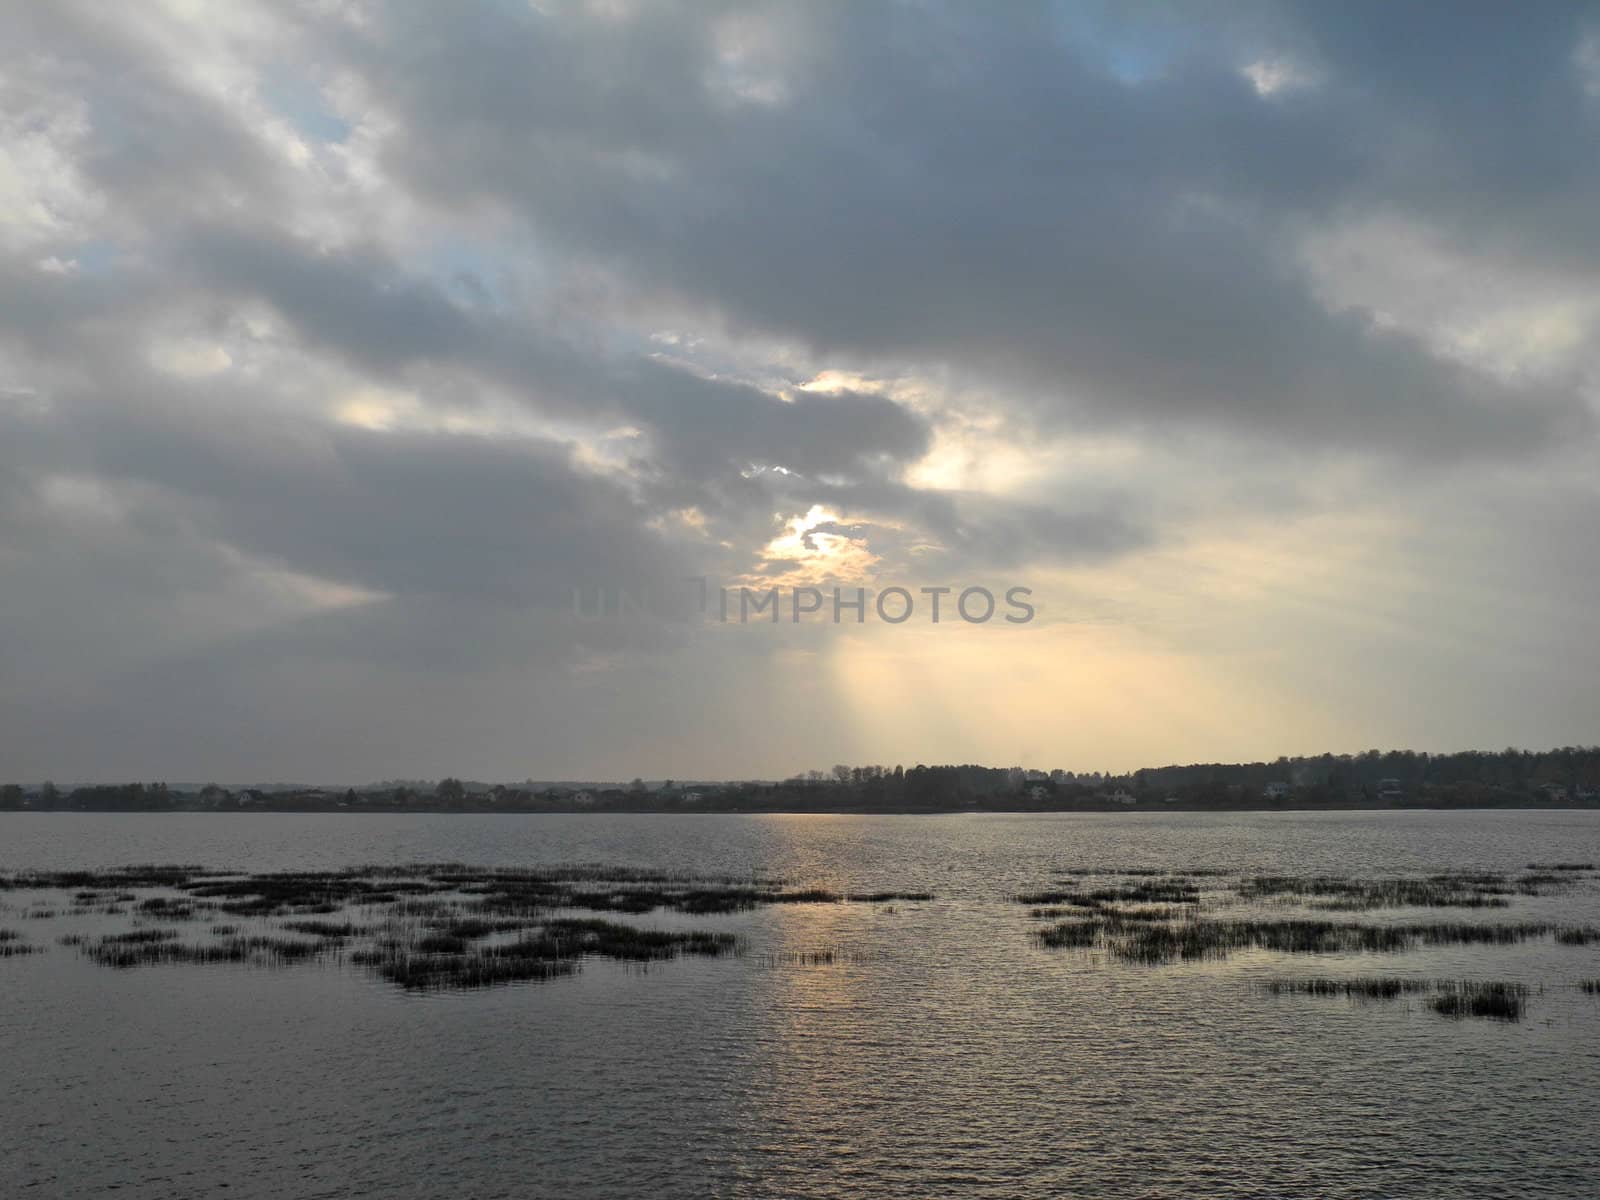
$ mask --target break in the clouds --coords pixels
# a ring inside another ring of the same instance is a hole
[[[1580,5],[701,3],[168,3],[4,5],[0,12],[0,754],[4,776],[298,778],[774,775],[843,759],[1012,761],[1086,769],[1327,749],[1590,741],[1600,692],[1595,385],[1600,353],[1600,21]],[[686,579],[1031,585],[1041,614],[1028,627],[725,627],[574,620],[572,587],[663,587]]]

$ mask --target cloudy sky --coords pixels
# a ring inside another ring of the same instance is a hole
[[[1579,4],[969,4],[564,0],[0,3],[0,777],[225,779],[771,777],[837,762],[977,761],[1084,770],[1384,747],[1443,750],[1595,742],[1600,701],[1600,463],[1600,12]],[[719,623],[676,601],[598,621],[573,612],[574,589],[679,597],[694,576],[722,586],[1031,587],[1033,622],[830,621]]]

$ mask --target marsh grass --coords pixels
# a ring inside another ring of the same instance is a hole
[[[1524,1013],[1529,990],[1525,984],[1499,981],[1434,980],[1388,977],[1358,977],[1346,979],[1314,978],[1271,980],[1259,985],[1261,991],[1273,995],[1303,995],[1321,997],[1343,997],[1358,1001],[1389,1000],[1411,995],[1430,995],[1429,1007],[1440,1014],[1453,1017],[1473,1017],[1517,1021]]]
[[[930,900],[931,893],[900,890],[843,894],[819,888],[785,888],[783,881],[754,875],[696,874],[590,864],[518,869],[484,868],[448,863],[246,874],[182,866],[139,867],[109,872],[36,872],[5,876],[4,887],[66,888],[85,911],[114,899],[133,904],[134,919],[164,924],[74,942],[83,956],[107,967],[228,963],[269,966],[316,961],[350,961],[406,988],[472,988],[507,982],[547,980],[572,974],[587,957],[643,965],[687,956],[718,957],[743,952],[735,935],[721,931],[645,929],[608,919],[609,914],[638,914],[664,909],[690,914],[732,913],[765,905],[871,903]],[[183,939],[172,926],[204,915],[278,920],[277,930],[246,936],[234,920],[209,925],[210,941]],[[165,894],[139,899],[139,889],[156,889]],[[574,911],[607,915],[573,916]]]
[[[579,969],[579,962],[574,957],[561,957],[535,944],[519,942],[483,950],[470,955],[433,955],[413,952],[402,948],[379,948],[361,953],[356,960],[372,969],[388,981],[409,990],[469,990],[519,982],[542,982],[572,975]]]
[[[1512,1022],[1520,1020],[1524,1013],[1528,991],[1526,985],[1503,982],[1486,982],[1474,983],[1462,982],[1432,999],[1431,1006],[1437,1013],[1452,1017],[1477,1017]]]
[[[1576,937],[1600,937],[1600,930],[1564,929],[1541,923],[1472,924],[1452,923],[1389,925],[1304,919],[1278,920],[1229,920],[1195,919],[1172,922],[1140,922],[1116,913],[1103,912],[1091,919],[1068,921],[1034,932],[1041,944],[1049,948],[1087,948],[1101,945],[1122,961],[1151,965],[1221,959],[1236,951],[1253,950],[1290,954],[1399,953],[1422,947],[1483,944],[1508,945],[1553,935],[1563,941]]]
[[[1270,980],[1260,985],[1262,991],[1274,995],[1303,995],[1325,997],[1341,996],[1359,1000],[1384,1000],[1433,991],[1438,987],[1432,980],[1389,977],[1358,977],[1347,979],[1313,978]]]
[[[0,890],[126,891],[131,888],[175,888],[206,874],[203,867],[186,865],[134,865],[105,871],[82,870],[66,871],[27,871],[0,875]]]
[[[1102,906],[1101,910],[1110,917],[1126,921],[1154,922],[1187,920],[1192,919],[1197,915],[1197,908],[1193,905],[1179,904],[1138,904],[1124,907]]]
[[[285,931],[304,934],[328,940],[343,939],[365,935],[370,931],[369,927],[349,922],[337,922],[314,919],[285,921],[281,926]],[[212,933],[232,934],[237,932],[238,927],[230,925],[213,926]]]
[[[1299,903],[1306,906],[1334,910],[1362,910],[1399,907],[1508,907],[1507,895],[1512,889],[1503,876],[1496,874],[1441,874],[1422,878],[1359,879],[1343,876],[1295,876],[1265,875],[1246,878],[1236,888],[1238,898],[1245,901],[1276,900]]]
[[[1098,911],[1097,906],[1076,904],[1066,904],[1032,908],[1029,913],[1030,918],[1038,920],[1054,920],[1069,916],[1079,918],[1090,916]]]
[[[1208,867],[1166,872],[1150,868],[1072,869],[1063,885],[1019,894],[1012,900],[1035,908],[1071,905],[1245,903],[1271,902],[1330,911],[1356,911],[1412,907],[1508,908],[1515,895],[1544,895],[1573,886],[1573,872],[1585,869],[1586,864],[1550,864],[1512,879],[1504,872],[1476,871],[1443,872],[1421,877],[1358,878],[1344,875],[1237,874]],[[1114,876],[1117,882],[1095,886],[1089,881]]]
[[[689,955],[717,957],[738,952],[739,940],[729,933],[649,930],[597,918],[548,919],[513,942],[473,945],[467,938],[429,931],[416,937],[390,936],[355,954],[351,960],[374,970],[389,981],[411,990],[472,989],[502,983],[543,981],[572,974],[586,955],[636,963],[663,961]]]
[[[1067,905],[1095,908],[1119,904],[1199,904],[1202,894],[1192,881],[1181,876],[1162,879],[1144,879],[1129,883],[1085,889],[1078,885],[1021,893],[1011,897],[1014,902],[1035,907]]]
[[[178,930],[157,928],[145,928],[104,936],[98,940],[103,945],[143,945],[159,943],[176,939],[179,935]]]
[[[1067,921],[1036,932],[1035,937],[1047,948],[1064,948],[1085,949],[1097,946],[1106,935],[1109,923],[1101,917],[1082,920]]]
[[[785,951],[768,953],[761,956],[762,964],[768,966],[828,966],[835,965],[839,959],[839,954],[834,948],[808,951]]]
[[[189,964],[193,965],[235,963],[262,966],[277,966],[324,957],[332,952],[327,943],[264,936],[230,937],[210,944],[192,944],[177,942],[175,930],[140,930],[132,934],[112,935],[81,946],[80,950],[100,965],[124,969],[141,966],[169,964]],[[138,937],[139,934],[166,935],[159,937]]]
[[[1082,893],[1076,889],[1054,889],[1017,894],[1011,898],[1016,903],[1033,906],[1080,905],[1083,901]]]
[[[433,927],[443,935],[464,940],[476,940],[496,934],[512,932],[529,927],[529,921],[520,918],[487,919],[476,917],[446,916],[437,920]]]
[[[32,944],[26,941],[20,931],[8,928],[0,928],[0,958],[25,956],[42,951],[44,948]]]
[[[410,918],[436,914],[467,899],[481,918],[540,918],[562,909],[637,915],[663,909],[694,915],[737,912],[769,904],[917,901],[933,899],[929,892],[890,891],[843,895],[821,889],[785,890],[781,880],[750,874],[699,874],[596,864],[571,864],[522,869],[484,868],[455,863],[416,863],[329,871],[229,872],[182,865],[137,866],[111,871],[23,872],[0,876],[0,889],[70,890],[79,908],[134,902],[139,915],[159,920],[190,920],[212,911],[237,917],[334,916],[347,908],[391,908]],[[139,899],[131,889],[158,889],[186,894]]]
[[[1542,894],[1544,888],[1561,887],[1567,880],[1556,877],[1526,877],[1514,882],[1497,872],[1450,872],[1419,878],[1360,879],[1341,875],[1236,875],[1212,867],[1170,872],[1141,868],[1105,871],[1080,867],[1067,873],[1075,877],[1062,886],[1021,893],[1012,900],[1032,907],[1068,905],[1246,903],[1269,901],[1333,911],[1351,911],[1405,907],[1504,908],[1514,894]],[[1100,876],[1120,876],[1119,882],[1094,887],[1086,882]]]
[[[1555,932],[1555,939],[1559,944],[1571,946],[1586,946],[1600,941],[1600,928],[1587,927],[1564,927]]]
[[[202,904],[186,899],[177,899],[166,897],[155,897],[135,903],[134,912],[141,917],[157,920],[185,921],[196,919],[201,913],[210,911],[214,906],[207,904]]]
[[[739,943],[735,935],[721,932],[648,930],[595,918],[571,918],[547,922],[542,926],[541,934],[577,954],[592,954],[611,958],[644,961],[669,959],[688,954],[715,957],[734,953]]]
[[[1098,888],[1082,894],[1081,901],[1099,905],[1138,903],[1153,904],[1197,904],[1200,900],[1200,892],[1195,885],[1185,880],[1174,879],[1162,881],[1150,881],[1108,888]]]
[[[1526,866],[1529,871],[1540,872],[1581,872],[1597,870],[1597,865],[1592,862],[1556,862],[1554,863],[1531,863]]]

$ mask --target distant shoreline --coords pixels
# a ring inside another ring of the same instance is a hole
[[[752,807],[706,808],[614,807],[497,808],[492,806],[456,807],[331,806],[325,807],[255,806],[239,809],[181,808],[132,810],[111,808],[0,810],[0,817],[11,811],[35,815],[189,815],[244,816],[264,814],[383,815],[500,815],[523,816],[568,815],[650,815],[692,817],[733,815],[844,816],[1057,815],[1123,813],[1137,814],[1166,813],[1446,812],[1524,811],[1528,812],[1600,811],[1600,802],[1588,801],[1556,805],[1546,803],[1451,805],[1423,804],[1238,805],[1220,806],[1157,803],[1093,805],[1062,807],[958,807],[936,808],[883,807],[824,808]]]

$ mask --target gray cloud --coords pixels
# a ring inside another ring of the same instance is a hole
[[[105,748],[93,770],[113,774],[181,753],[187,730],[257,729],[243,758],[265,772],[279,745],[330,774],[428,772],[418,745],[432,720],[454,753],[511,774],[521,754],[578,745],[627,776],[684,727],[673,697],[689,690],[759,741],[739,695],[798,686],[779,660],[817,652],[802,633],[756,643],[676,626],[577,625],[566,611],[573,585],[663,587],[684,577],[784,571],[766,546],[813,506],[830,514],[811,533],[854,540],[900,582],[1105,568],[1247,527],[1392,502],[1394,521],[1445,522],[1470,509],[1479,542],[1433,553],[1440,604],[1496,544],[1516,545],[1581,591],[1586,525],[1526,499],[1550,478],[1576,513],[1590,512],[1599,314],[1570,299],[1594,291],[1600,80],[1584,74],[1585,14],[1574,6],[1252,4],[1165,11],[1094,5],[673,4],[444,9],[425,3],[375,4],[359,22],[336,6],[241,6],[202,27],[85,4],[7,6],[0,19],[0,636],[0,753],[60,775],[83,744]],[[1515,319],[1534,366],[1497,370],[1482,333],[1351,285],[1336,304],[1307,243],[1372,222],[1424,232]],[[1003,448],[1018,477],[928,483],[925,467],[951,446],[958,461]],[[1560,606],[1541,621],[1550,635],[1582,623]],[[845,373],[828,391],[801,386],[824,368]],[[1530,299],[1550,279],[1562,285],[1546,313]],[[315,710],[347,749],[304,728]],[[1485,701],[1452,728],[1481,728]],[[1449,657],[1421,655],[1438,683]]]
[[[788,94],[780,104],[732,103],[709,83],[723,68],[703,13],[654,6],[621,24],[498,10],[471,24],[397,21],[353,55],[410,133],[384,146],[386,163],[417,190],[444,203],[485,202],[522,215],[537,234],[609,263],[627,280],[712,309],[732,327],[800,338],[819,355],[929,359],[1009,381],[1037,408],[1071,419],[1216,423],[1305,443],[1348,445],[1423,457],[1520,454],[1592,431],[1592,413],[1570,381],[1517,386],[1438,359],[1412,335],[1377,325],[1370,314],[1328,312],[1290,260],[1290,241],[1308,222],[1401,204],[1429,217],[1441,207],[1498,235],[1511,204],[1518,227],[1543,224],[1518,194],[1534,186],[1543,212],[1592,213],[1593,178],[1566,132],[1594,120],[1570,61],[1581,32],[1574,10],[1540,9],[1515,54],[1497,59],[1504,21],[1451,18],[1449,43],[1488,63],[1496,116],[1461,129],[1450,105],[1481,77],[1447,69],[1439,37],[1372,34],[1361,17],[1287,13],[1260,24],[1303,46],[1329,78],[1325,86],[1265,98],[1214,48],[1135,85],[1116,77],[1090,46],[1070,44],[1042,7],[1001,23],[967,10],[808,6],[775,18],[804,31],[772,67]],[[1439,25],[1439,9],[1376,21]],[[1559,241],[1594,238],[1591,216]],[[1459,111],[1483,114],[1477,97]]]

